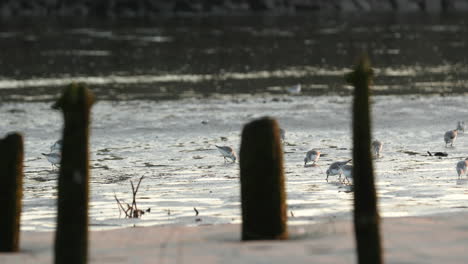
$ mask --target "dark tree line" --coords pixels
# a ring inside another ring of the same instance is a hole
[[[109,17],[117,16],[132,17],[157,16],[163,14],[177,14],[181,13],[188,14],[242,14],[271,12],[276,13],[286,13],[290,14],[306,12],[374,11],[437,11],[442,12],[454,10],[467,10],[468,6],[464,0],[439,0],[435,2],[427,0],[409,0],[405,1],[393,0],[305,0],[0,0],[0,17],[27,16],[46,16],[50,15],[65,16],[73,15],[84,16]]]

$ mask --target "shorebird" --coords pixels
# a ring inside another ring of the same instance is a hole
[[[283,142],[285,139],[285,130],[281,128],[279,129],[280,135],[280,137]]]
[[[61,152],[62,144],[62,140],[60,140],[62,139],[58,140],[50,147],[50,151],[53,152]]]
[[[464,133],[466,126],[464,121],[458,121],[457,126],[457,130],[460,131]]]
[[[468,157],[467,159],[460,161],[457,163],[456,168],[458,174],[458,178],[460,178],[461,175],[466,175],[467,173],[468,161]]]
[[[223,155],[225,161],[225,163],[227,158],[231,159],[233,163],[236,161],[237,157],[235,153],[231,147],[227,146],[219,146],[215,145],[221,154]]]
[[[296,84],[298,85],[295,85],[291,87],[289,87],[286,89],[288,93],[293,94],[300,94],[301,92],[301,84]]]
[[[450,130],[446,132],[444,136],[444,140],[446,144],[445,146],[447,147],[447,144],[451,144],[452,148],[453,146],[453,144],[457,137],[458,131],[457,129],[453,130]]]
[[[326,180],[328,183],[328,177],[330,176],[339,175],[339,180],[341,180],[342,169],[341,168],[353,159],[349,159],[351,160],[335,162],[330,165],[326,172],[327,176]]]
[[[50,153],[42,153],[52,165],[52,168],[56,167],[57,169],[61,159],[61,154],[56,152],[52,152]]]
[[[380,157],[380,152],[382,151],[383,143],[381,141],[375,140],[372,143],[372,148],[374,153],[376,157]]]
[[[320,151],[315,150],[311,150],[307,152],[305,157],[304,160],[304,166],[306,166],[307,162],[313,162],[314,165],[318,160],[320,156]]]
[[[350,183],[353,179],[352,173],[353,167],[352,165],[351,165],[345,165],[341,167],[342,173],[343,173],[345,177],[349,184]],[[351,178],[351,181],[350,180]]]

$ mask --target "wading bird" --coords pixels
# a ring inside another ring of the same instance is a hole
[[[221,153],[224,158],[224,159],[226,163],[227,158],[231,159],[233,163],[236,161],[237,157],[235,153],[231,147],[227,146],[219,146],[215,145],[220,153]]]

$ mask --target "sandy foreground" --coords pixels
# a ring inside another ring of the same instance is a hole
[[[166,226],[140,227],[101,231],[92,231],[90,237],[90,263],[259,263],[356,263],[352,222],[348,220],[331,220],[326,222],[304,226],[290,226],[291,239],[287,241],[274,241],[240,242],[240,225],[212,225],[192,227],[170,225]],[[468,263],[468,212],[445,215],[414,217],[384,218],[382,224],[386,263]],[[0,254],[0,263],[53,263],[53,232],[22,232],[21,252],[14,254]]]

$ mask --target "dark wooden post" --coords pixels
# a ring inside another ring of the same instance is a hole
[[[242,216],[242,240],[287,239],[288,235],[287,229],[286,198],[284,183],[283,162],[283,156],[282,145],[280,140],[279,127],[276,121],[270,118],[261,118],[245,125],[242,134],[242,139],[240,151],[240,169]]]
[[[23,139],[21,135],[17,133],[13,133],[0,140],[0,203],[1,207],[0,222],[0,252],[15,252],[19,250],[19,243],[20,221],[22,202],[23,161]]]
[[[62,155],[58,184],[58,203],[57,226],[55,238],[55,263],[87,263],[88,225],[88,195],[89,191],[88,186],[89,177],[88,162],[88,141],[90,110],[94,100],[93,94],[88,90],[84,84],[79,84],[73,83],[65,89],[62,96],[53,107],[62,110],[64,115],[64,121]]]
[[[371,134],[371,123],[369,105],[369,87],[372,82],[373,73],[367,56],[362,56],[359,61],[353,72],[347,74],[346,81],[354,86],[353,121],[353,160],[354,164],[353,168],[354,188],[354,221],[355,235],[357,246],[358,263],[363,264],[378,264],[383,263],[379,227],[379,216],[377,208],[377,201],[374,180],[372,158],[370,150]]]

